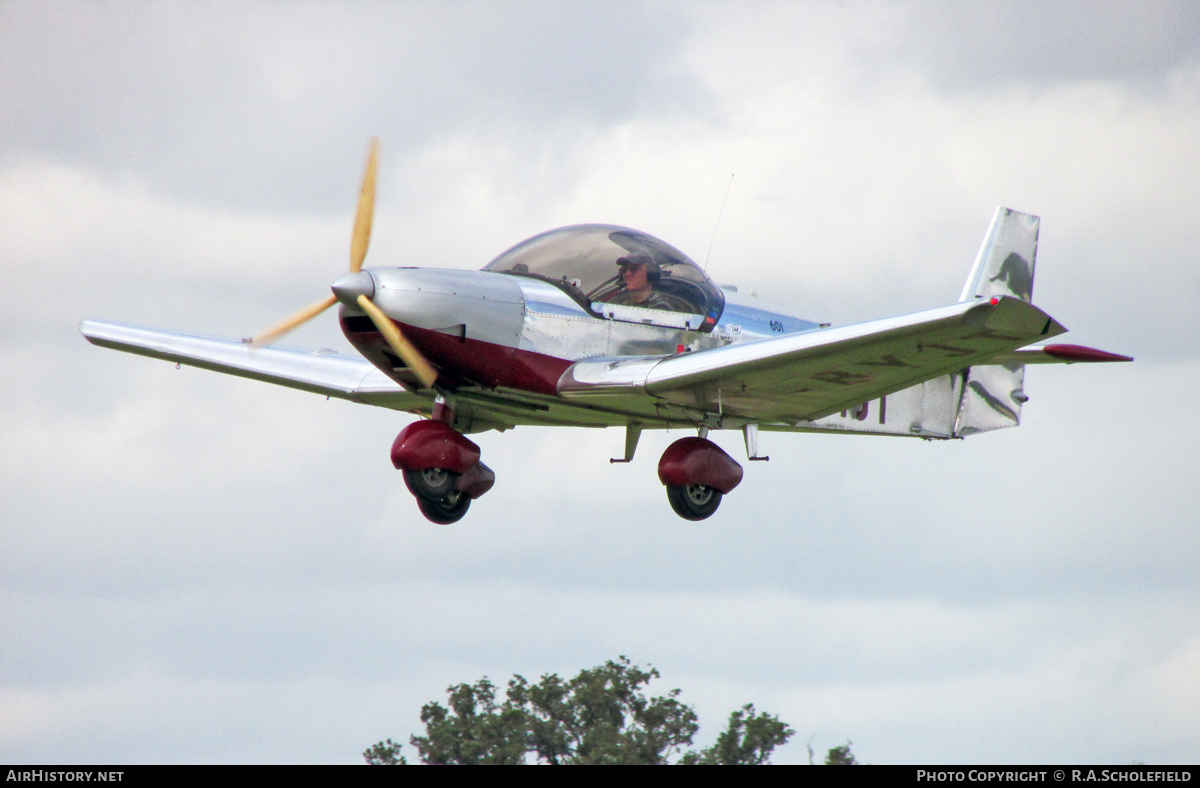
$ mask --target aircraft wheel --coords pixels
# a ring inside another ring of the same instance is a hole
[[[471,498],[467,494],[453,490],[439,499],[426,498],[420,495],[415,496],[420,511],[430,521],[439,524],[450,524],[458,521],[466,514],[471,502]]]
[[[430,468],[412,471],[407,470],[403,472],[405,483],[410,492],[419,499],[439,501],[453,491],[458,475],[448,470],[440,468]]]
[[[713,514],[719,506],[722,498],[722,493],[714,488],[701,485],[668,485],[666,489],[671,508],[680,516],[691,521],[699,521],[707,518]]]

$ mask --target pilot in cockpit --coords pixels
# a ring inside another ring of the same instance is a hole
[[[645,308],[671,310],[675,308],[668,297],[656,290],[655,286],[661,277],[661,268],[652,256],[644,252],[632,252],[616,260],[620,268],[619,274],[622,285],[622,289],[607,301],[611,303],[637,306]]]

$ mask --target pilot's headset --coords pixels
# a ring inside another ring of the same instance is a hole
[[[649,253],[638,251],[623,256],[616,261],[619,266],[632,265],[645,265],[647,273],[647,281],[652,285],[656,284],[660,281],[662,274],[660,265]]]

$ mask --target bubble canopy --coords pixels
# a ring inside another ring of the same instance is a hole
[[[692,260],[674,247],[651,235],[633,229],[612,225],[589,224],[563,227],[536,235],[510,248],[482,269],[486,271],[536,277],[559,287],[595,315],[594,303],[630,303],[621,271],[628,265],[647,267],[650,284],[655,292],[653,308],[699,315],[704,318],[701,331],[710,331],[719,318],[724,306],[724,298],[721,291]]]

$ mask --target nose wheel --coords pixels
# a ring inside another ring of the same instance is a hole
[[[455,489],[454,485],[459,475],[442,468],[427,468],[419,470],[404,470],[403,475],[406,486],[414,496],[431,500],[439,500]]]
[[[439,498],[431,498],[415,493],[416,502],[421,513],[430,521],[437,524],[449,524],[459,521],[467,512],[471,502],[470,496],[461,491],[452,489]]]
[[[682,518],[694,521],[704,520],[713,514],[719,506],[722,498],[722,493],[714,488],[698,484],[668,485],[666,489],[669,502],[673,510]]]
[[[436,524],[450,524],[462,519],[468,511],[471,501],[489,491],[495,482],[495,473],[479,460],[480,448],[444,421],[426,420],[412,423],[403,429],[392,445],[393,466],[402,471],[406,487],[415,498],[422,515]]]
[[[472,498],[464,492],[455,488],[460,475],[444,468],[427,468],[419,470],[404,470],[403,475],[406,486],[414,496],[421,512],[430,521],[439,524],[450,524],[458,521],[467,513]]]

